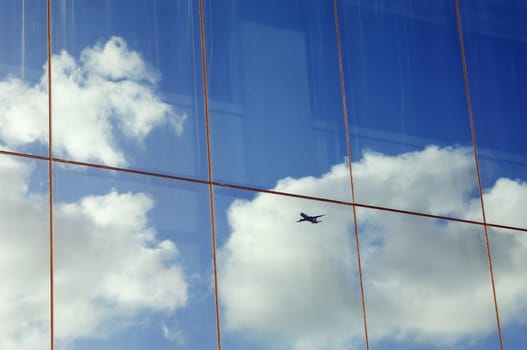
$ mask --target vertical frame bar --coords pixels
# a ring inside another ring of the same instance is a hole
[[[455,0],[455,5],[457,25],[463,70],[465,89],[470,127],[472,139],[475,165],[477,176],[478,185],[483,222],[484,231],[488,262],[495,309],[500,349],[503,350],[503,344],[497,299],[493,270],[491,251],[488,233],[488,229],[487,225],[481,180],[480,170],[478,158],[476,139],[471,100],[467,68],[464,47],[462,27],[459,5],[459,0]]]
[[[204,106],[206,130],[207,150],[208,181],[209,191],[210,212],[211,226],[211,240],[212,244],[213,266],[214,287],[215,297],[216,322],[217,334],[217,342],[218,350],[221,350],[221,337],[220,316],[218,292],[218,281],[217,270],[216,247],[215,221],[214,210],[214,196],[213,179],[211,153],[210,131],[209,124],[209,118],[208,95],[206,51],[203,0],[199,0],[200,33],[201,43],[202,68],[203,90]]]
[[[343,116],[346,136],[347,156],[350,178],[350,182],[352,197],[352,205],[356,246],[360,285],[361,297],[361,304],[362,308],[365,337],[366,350],[369,350],[369,344],[367,322],[367,317],[365,303],[365,296],[364,292],[362,268],[361,261],[359,237],[355,202],[355,194],[353,178],[351,152],[348,117],[347,109],[343,64],[338,12],[337,4],[337,0],[333,0],[334,13],[338,55],[339,69],[341,92],[343,107]]]
[[[47,50],[48,72],[48,152],[49,196],[49,242],[50,246],[49,250],[50,296],[50,349],[54,350],[54,237],[53,204],[54,200],[53,193],[53,164],[52,141],[52,68],[52,64],[51,62],[52,52],[51,11],[51,0],[47,0]]]

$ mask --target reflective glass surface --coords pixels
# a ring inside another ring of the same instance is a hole
[[[497,327],[483,226],[446,221],[360,208],[357,213],[359,232],[370,346],[374,349],[420,349],[499,349]]]
[[[525,118],[527,111],[527,68],[525,64],[527,57],[527,5],[524,1],[481,0],[479,1],[462,1],[460,5],[469,81],[474,117],[482,180],[485,190],[486,217],[488,222],[509,225],[527,227],[527,221],[524,214],[527,203],[527,138],[525,134]]]
[[[492,257],[494,274],[504,348],[514,350],[519,350],[524,348],[527,341],[527,281],[525,277],[525,266],[527,266],[527,232],[499,229],[490,229],[489,234],[492,250]]]
[[[47,21],[46,2],[38,0],[2,0],[0,14],[0,149],[46,156],[48,152],[48,112],[47,45]]]
[[[527,3],[514,0],[303,0],[203,0],[203,18],[198,0],[2,0],[0,10],[0,350],[29,350],[62,350],[218,349],[217,306],[222,349],[231,350],[352,350],[368,348],[378,350],[499,350],[498,316],[504,349],[521,350],[527,342],[527,214],[527,140],[524,129],[527,106]],[[48,3],[52,11],[52,73],[53,177],[49,172],[48,153]],[[489,240],[487,247],[470,124],[471,105]],[[350,143],[356,204],[351,202],[347,137]],[[212,204],[208,179],[209,165],[206,129],[210,134]],[[50,214],[53,218],[54,256],[50,256]],[[493,268],[498,314],[496,316],[489,261]],[[216,233],[216,275],[213,266],[212,230]],[[206,125],[204,95],[208,96],[209,126]],[[356,241],[353,203],[356,207],[359,247]],[[49,178],[53,179],[53,205],[50,209]],[[463,56],[466,61],[469,101],[466,94]],[[361,254],[362,281],[359,274],[358,248]],[[460,47],[458,13],[464,45]]]
[[[469,213],[471,199],[478,199],[477,182],[465,92],[461,57],[454,2],[449,0],[429,1],[414,0],[381,2],[377,1],[339,0],[338,5],[342,43],[343,62],[349,117],[354,180],[356,188],[356,200],[361,203],[460,217],[468,217],[481,220],[481,213]]]
[[[170,180],[90,169],[57,165],[55,169],[55,325],[56,344],[61,349],[212,349],[216,347],[215,307],[212,283],[212,260],[208,194],[206,186]]]
[[[214,180],[239,184],[260,188],[276,188],[278,182],[288,177],[296,178],[321,175],[332,171],[333,166],[344,166],[347,155],[339,74],[335,27],[332,3],[328,1],[298,1],[288,0],[256,1],[205,1],[205,18],[210,124]],[[349,180],[338,189],[338,199],[350,200]],[[323,197],[331,194],[322,192]]]
[[[83,0],[77,1],[54,1],[53,104],[54,156],[79,161],[201,178],[206,178],[206,159],[199,31],[198,2],[165,0],[136,2],[124,1]]]
[[[49,348],[50,338],[50,291],[49,262],[50,258],[49,241],[49,228],[48,163],[43,161],[29,160],[0,154],[0,179],[2,191],[0,198],[0,278],[2,282],[0,288],[0,349],[22,350],[26,349],[45,350]]]
[[[278,195],[265,194],[215,187],[215,221],[216,225],[218,277],[222,327],[222,346],[227,349],[364,349],[364,335],[352,209],[348,206],[294,198]],[[302,219],[301,212],[312,216],[325,215],[316,219],[322,221],[315,224]]]

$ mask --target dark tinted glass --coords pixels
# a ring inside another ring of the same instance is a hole
[[[527,220],[524,214],[527,203],[527,139],[525,135],[525,116],[527,112],[527,68],[525,64],[527,56],[527,3],[520,1],[481,0],[481,1],[461,1],[461,14],[468,72],[482,179],[485,193],[486,219],[490,222],[507,225],[527,227]]]
[[[335,165],[344,166],[347,155],[346,147],[333,7],[331,1],[250,1],[205,1],[205,24],[207,44],[207,63],[209,90],[209,105],[214,178],[219,181],[239,184],[260,188],[281,188],[276,184],[288,177],[296,178],[321,175],[330,172]],[[317,195],[347,200],[351,198],[349,180],[340,185],[336,193],[325,190]]]
[[[373,1],[339,0],[338,4],[350,129],[354,181],[356,188],[356,200],[362,203],[450,216],[465,217],[481,220],[482,214],[471,209],[470,201],[479,199],[469,119],[468,115],[454,1],[424,1],[416,0],[381,2]]]

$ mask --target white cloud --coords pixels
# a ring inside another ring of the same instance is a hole
[[[27,185],[30,169],[27,165],[10,158],[4,157],[0,162],[0,179],[3,190],[2,197],[0,201],[0,246],[2,250],[0,257],[0,274],[3,286],[0,290],[0,321],[3,325],[0,329],[0,348],[20,350],[25,349],[44,349],[49,339],[49,248],[49,237],[46,233],[48,225],[48,208],[44,198],[27,193]],[[24,230],[19,229],[23,224]]]
[[[356,349],[362,338],[362,320],[351,207],[273,195],[262,194],[249,201],[236,200],[227,211],[231,231],[227,241],[218,251],[220,297],[224,330],[278,346],[297,350]],[[55,209],[55,277],[56,289],[55,308],[57,344],[62,348],[83,337],[105,337],[122,328],[140,322],[144,313],[172,313],[188,304],[189,283],[178,259],[178,250],[172,241],[159,241],[146,215],[155,203],[146,194],[111,191],[105,195],[87,196],[75,202],[59,203]],[[370,340],[431,343],[442,346],[461,341],[470,341],[496,331],[482,230],[475,226],[360,209],[358,214]],[[4,190],[0,206],[0,275],[7,288],[0,288],[0,348],[45,350],[49,341],[48,216],[47,198],[27,191],[33,167],[14,158],[2,157],[0,164],[0,181]],[[437,214],[454,214],[469,218],[478,218],[479,203],[471,181],[459,181],[472,172],[470,153],[464,149],[430,147],[422,151],[390,157],[379,154],[368,154],[354,166],[355,175],[364,187],[362,197],[384,196],[382,200],[412,206],[418,205]],[[506,327],[513,322],[526,322],[527,292],[524,269],[527,264],[527,238],[522,234],[492,231],[493,257],[502,324]],[[484,192],[490,217],[526,222],[520,209],[526,206],[526,184],[516,180],[502,178]],[[338,197],[349,184],[346,165],[338,164],[320,178],[284,179],[277,184],[276,190]],[[300,210],[310,213],[325,213],[324,222],[317,225],[294,222]],[[186,337],[179,329],[162,324],[161,331],[166,338],[181,345]],[[450,195],[422,199],[426,185],[433,184]],[[453,165],[452,171],[429,171],[430,159]],[[405,166],[414,168],[415,174],[409,174]],[[382,181],[379,168],[386,172]]]
[[[182,331],[178,329],[173,330],[168,327],[164,322],[162,325],[163,334],[165,338],[169,340],[174,342],[179,345],[183,345],[185,342],[185,337]]]
[[[96,75],[109,80],[131,79],[137,81],[146,80],[154,83],[156,80],[155,73],[149,70],[138,53],[127,49],[127,43],[121,38],[117,37],[113,37],[103,45],[99,43],[92,48],[86,48],[81,54],[81,61],[86,70]]]
[[[348,239],[350,221],[349,208],[342,207],[329,213],[328,207],[310,204],[311,208],[301,207],[302,201],[267,195],[261,195],[251,202],[235,201],[229,210],[229,220],[233,231],[227,243],[219,251],[219,267],[220,299],[225,307],[222,316],[225,323],[224,328],[231,331],[238,331],[258,337],[276,339],[297,344],[297,349],[309,349],[306,344],[321,343],[326,349],[348,341],[341,335],[361,331],[353,329],[355,315],[350,311],[357,307],[356,289],[353,273],[353,244]],[[309,211],[326,212],[332,223],[331,229],[325,229],[322,236],[318,229],[328,226],[308,225],[302,227],[294,221],[300,208]]]
[[[153,204],[152,200],[144,194],[120,193],[113,191],[105,195],[84,197],[80,202],[59,205],[56,210],[56,269],[55,273],[56,289],[56,317],[57,337],[62,340],[73,340],[82,336],[91,337],[97,335],[105,335],[126,321],[133,320],[138,313],[145,310],[170,312],[186,304],[187,296],[187,283],[181,267],[177,262],[178,250],[172,241],[156,241],[155,232],[146,222],[146,214],[151,208]]]
[[[376,153],[366,153],[362,159],[353,167],[356,195],[358,202],[418,211],[441,215],[458,216],[465,217],[467,205],[471,199],[472,190],[476,189],[477,184],[473,157],[470,149],[464,148],[439,148],[435,146],[430,146],[421,151],[405,153],[395,157]],[[471,219],[481,220],[481,215],[477,213],[472,213],[477,216]]]
[[[104,195],[87,196],[76,202],[58,203],[55,208],[55,332],[58,348],[67,348],[73,341],[85,337],[105,337],[122,328],[141,321],[141,315],[145,312],[169,315],[186,305],[188,296],[188,284],[178,256],[178,249],[172,241],[159,241],[146,215],[155,203],[150,197],[141,193],[120,193],[112,191]],[[0,182],[5,190],[0,203],[0,245],[2,252],[0,259],[0,275],[6,288],[0,288],[0,321],[3,325],[0,331],[0,348],[17,350],[28,349],[47,349],[49,342],[49,258],[48,210],[47,198],[29,193],[27,187],[32,168],[26,163],[4,156],[0,161]]]
[[[227,241],[218,251],[220,298],[223,309],[224,330],[297,350],[338,349],[353,349],[363,339],[362,320],[351,207],[265,194],[259,194],[252,200],[235,200],[227,210],[231,231]],[[464,341],[468,342],[496,331],[495,320],[483,232],[480,226],[358,209],[358,217],[370,339],[374,343],[380,340],[447,345]],[[378,201],[390,206],[411,208],[442,215],[455,215],[463,218],[480,219],[480,205],[474,181],[473,159],[469,150],[462,148],[440,148],[431,146],[421,151],[392,156],[369,153],[354,165],[354,174],[359,198],[364,201]],[[503,325],[519,320],[527,321],[524,315],[527,308],[527,284],[524,277],[524,268],[527,264],[527,238],[524,234],[493,233],[493,252],[496,281]],[[485,192],[485,199],[492,218],[505,218],[526,224],[521,208],[527,207],[527,184],[508,179],[500,179]],[[349,184],[347,167],[341,163],[319,178],[284,179],[277,184],[276,190],[337,198]],[[317,225],[294,222],[300,210],[310,213],[325,213],[324,222]]]
[[[169,124],[177,134],[181,134],[186,116],[176,113],[173,107],[165,102],[156,94],[155,87],[158,77],[145,63],[139,53],[128,49],[126,42],[122,38],[112,37],[104,45],[99,43],[82,51],[78,61],[64,50],[52,56],[53,107],[53,141],[55,155],[81,161],[101,162],[108,165],[121,166],[127,164],[127,158],[119,144],[117,136],[121,134],[139,143],[155,128],[165,123]],[[0,138],[7,147],[14,148],[23,144],[39,143],[47,147],[48,129],[48,106],[47,65],[44,65],[44,73],[39,83],[31,86],[15,77],[9,77],[0,82],[0,104],[4,107],[0,113]]]
[[[489,222],[511,224],[523,227],[527,227],[527,216],[525,215],[525,201],[527,197],[527,183],[518,180],[514,180],[506,178],[499,178],[493,187],[487,190],[484,195],[486,212],[486,217]]]
[[[0,111],[0,138],[8,145],[14,148],[20,145],[36,142],[43,144],[47,143],[47,117],[48,101],[42,82],[34,87],[30,87],[20,80],[12,77],[0,82],[0,104],[2,108]]]

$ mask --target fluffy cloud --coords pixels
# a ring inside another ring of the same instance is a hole
[[[87,196],[76,202],[56,204],[55,211],[55,332],[58,348],[65,348],[75,340],[85,337],[105,337],[122,328],[140,321],[143,312],[170,314],[187,304],[188,286],[185,274],[178,259],[178,249],[172,241],[161,241],[156,238],[156,232],[145,217],[154,204],[151,198],[141,193],[120,193],[112,191],[104,195]],[[29,164],[4,156],[0,161],[0,179],[5,190],[0,205],[0,245],[2,249],[0,264],[0,275],[6,288],[0,288],[0,320],[3,326],[0,332],[0,349],[47,349],[49,342],[49,247],[47,197],[29,193],[27,186],[32,169]]]
[[[176,344],[181,345],[185,343],[185,337],[183,333],[179,330],[173,330],[168,327],[164,322],[162,325],[162,329],[164,337],[169,340],[176,343]]]
[[[0,206],[0,244],[2,251],[0,258],[0,274],[3,286],[0,290],[0,319],[3,325],[0,331],[0,348],[20,350],[25,349],[45,349],[49,339],[49,248],[49,236],[45,234],[48,226],[48,208],[44,198],[37,195],[31,195],[27,193],[27,182],[30,170],[28,166],[13,159],[4,157],[0,162],[0,179],[3,190]],[[23,222],[24,230],[19,229]]]
[[[362,203],[375,204],[387,207],[411,210],[441,215],[455,216],[464,218],[468,215],[467,208],[472,199],[471,195],[477,188],[476,175],[472,150],[465,148],[439,148],[435,146],[430,146],[420,151],[405,153],[394,157],[376,153],[366,153],[362,159],[353,167],[357,201]],[[481,213],[470,211],[471,219],[482,220]]]
[[[101,162],[108,165],[121,166],[127,163],[126,157],[119,145],[117,136],[121,135],[140,143],[155,128],[167,122],[177,134],[181,134],[186,116],[177,114],[171,106],[160,99],[154,88],[159,77],[147,66],[137,52],[129,50],[125,41],[118,37],[113,37],[103,44],[99,43],[83,50],[78,61],[64,50],[52,57],[54,145],[54,151],[57,156],[83,161]],[[48,107],[47,65],[44,65],[44,73],[40,81],[32,86],[14,77],[9,77],[0,82],[0,103],[3,107],[0,113],[0,138],[7,147],[13,148],[21,145],[35,143],[47,145]]]
[[[133,320],[140,311],[163,311],[170,312],[184,305],[187,299],[187,285],[181,266],[177,264],[178,250],[172,241],[156,241],[155,232],[148,224],[145,216],[154,203],[145,194],[119,193],[113,191],[103,196],[90,196],[83,198],[80,202],[58,205],[56,215],[56,270],[54,275],[56,284],[56,319],[57,337],[61,340],[72,340],[82,337],[105,336],[116,328]]]
[[[225,330],[251,337],[255,340],[298,350],[335,349],[354,349],[363,339],[362,319],[351,207],[258,193],[253,200],[235,200],[226,211],[231,229],[227,242],[219,249],[219,283]],[[449,345],[476,340],[495,331],[495,319],[483,231],[481,226],[414,217],[358,208],[358,218],[370,340]],[[469,150],[462,148],[440,148],[431,146],[421,151],[392,156],[369,153],[353,166],[360,200],[440,214],[475,219],[481,218],[479,200],[473,179],[473,159]],[[527,236],[493,231],[492,242],[496,281],[503,325],[520,320],[527,321],[524,315],[527,308],[527,284],[524,277],[524,267],[527,263]],[[525,226],[527,222],[520,209],[527,206],[527,184],[509,179],[498,179],[491,188],[486,189],[484,198],[492,218],[506,217]],[[347,167],[342,163],[320,178],[284,179],[277,184],[276,190],[339,198],[339,193],[349,185]],[[293,222],[301,210],[310,213],[325,213],[324,223],[316,225]]]
[[[363,337],[361,308],[351,207],[260,193],[252,200],[235,200],[227,210],[231,233],[217,253],[223,330],[280,348],[307,350],[359,348]],[[444,346],[476,340],[496,330],[482,229],[478,226],[395,214],[358,208],[358,217],[370,338],[372,342],[411,342]],[[105,337],[120,329],[141,321],[144,313],[172,313],[187,304],[189,284],[178,260],[178,250],[172,241],[159,241],[146,215],[155,203],[146,194],[110,192],[104,195],[86,196],[76,202],[60,203],[55,208],[55,276],[56,290],[55,307],[57,343],[61,349],[83,337]],[[45,349],[49,341],[48,218],[47,197],[27,191],[33,167],[15,158],[5,156],[0,159],[0,180],[4,188],[0,208],[0,246],[4,249],[0,259],[0,274],[7,288],[0,288],[0,320],[4,326],[0,331],[0,349]],[[354,166],[356,182],[362,183],[361,196],[441,214],[455,214],[461,217],[478,218],[479,200],[474,194],[473,181],[464,180],[472,173],[470,152],[461,148],[429,147],[421,151],[389,157],[381,154],[367,154]],[[524,234],[494,230],[491,235],[495,273],[503,325],[527,321],[527,283],[523,277],[527,259],[527,239]],[[520,208],[525,207],[527,183],[503,178],[484,191],[488,214],[493,219],[505,218],[527,225]],[[340,163],[319,178],[284,179],[277,184],[276,190],[338,197],[349,184],[347,167]],[[317,225],[294,222],[300,210],[310,213],[325,213],[324,222]],[[167,339],[183,345],[186,337],[177,329],[162,323],[160,330]],[[423,198],[430,183],[451,195]],[[430,171],[429,164],[453,164],[451,171]]]
[[[253,201],[235,201],[228,210],[228,216],[232,231],[228,241],[219,251],[219,267],[220,299],[224,307],[223,318],[225,322],[224,328],[229,331],[238,331],[257,338],[272,339],[291,344],[298,349],[338,348],[348,342],[347,335],[361,331],[352,327],[357,324],[359,315],[353,311],[360,307],[354,273],[353,242],[349,239],[352,215],[347,207],[332,208],[314,203],[303,203],[299,200],[259,194]],[[294,222],[300,208],[309,212],[326,212],[329,218],[321,225],[300,225]]]

